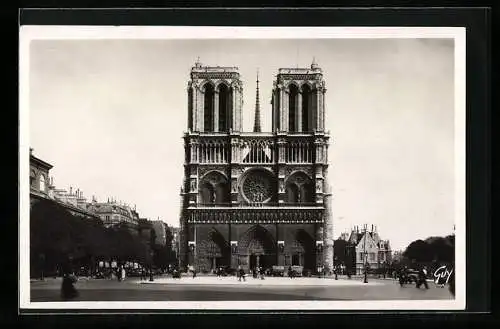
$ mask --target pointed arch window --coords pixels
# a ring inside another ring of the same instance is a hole
[[[311,89],[306,83],[302,88],[302,111],[301,116],[302,120],[302,126],[301,128],[302,132],[308,132],[310,129],[310,115],[312,110],[310,105],[311,103]]]
[[[228,88],[225,84],[221,84],[219,88],[219,92],[218,97],[219,97],[218,120],[219,120],[218,125],[220,132],[224,132],[228,130],[229,126],[229,119],[230,119],[229,115],[231,108],[231,96],[232,92],[230,88]]]
[[[214,130],[214,88],[211,83],[206,83],[205,85],[204,100],[204,131],[207,132],[213,132]]]

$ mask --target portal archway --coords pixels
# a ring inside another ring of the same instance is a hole
[[[241,238],[238,244],[239,264],[246,270],[252,269],[260,266],[265,269],[270,268],[277,263],[276,243],[270,232],[260,225],[255,225],[248,230]]]
[[[208,238],[200,243],[199,252],[199,256],[202,260],[200,263],[204,265],[202,270],[214,270],[221,266],[226,266],[230,265],[230,259],[231,255],[230,248],[229,244],[220,232],[216,229],[212,227],[208,233]]]
[[[313,238],[304,229],[300,229],[295,232],[294,237],[293,244],[290,251],[291,261],[291,265],[295,265],[302,266],[306,270],[314,271],[316,261],[315,248],[315,242]]]

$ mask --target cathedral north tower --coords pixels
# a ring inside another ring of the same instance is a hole
[[[243,91],[239,73],[237,67],[205,67],[198,60],[191,71],[190,80],[188,83],[188,129],[193,132],[220,132],[241,131],[242,127],[242,108],[243,102],[242,95]]]

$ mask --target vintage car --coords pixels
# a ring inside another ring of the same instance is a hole
[[[280,266],[274,265],[270,270],[268,275],[275,277],[283,277],[285,274],[285,268],[284,266]]]

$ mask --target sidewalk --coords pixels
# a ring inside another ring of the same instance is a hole
[[[329,278],[299,277],[293,279],[286,277],[267,277],[263,280],[247,276],[245,281],[240,281],[234,276],[227,277],[205,276],[198,276],[194,278],[186,276],[180,279],[176,279],[169,277],[157,278],[153,281],[138,281],[139,284],[151,284],[204,285],[236,285],[259,286],[333,286],[365,286],[384,285],[385,283],[373,281],[364,284],[362,280],[344,279],[333,280]]]

